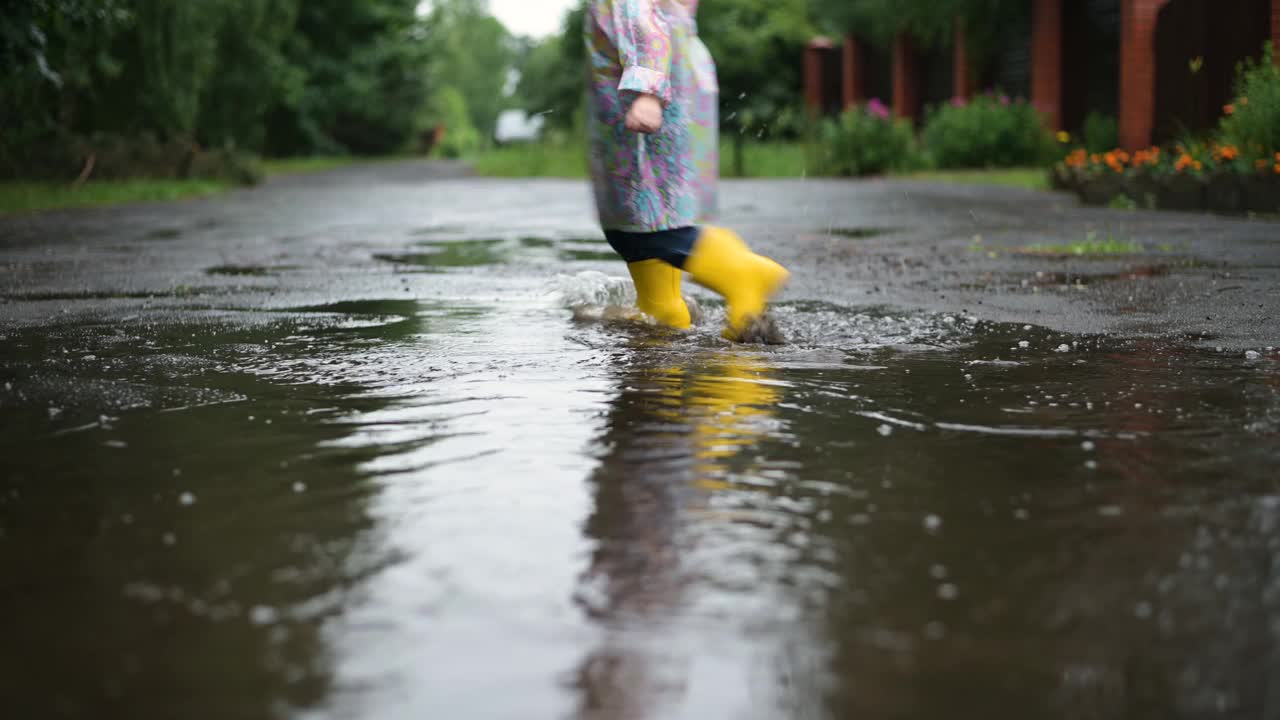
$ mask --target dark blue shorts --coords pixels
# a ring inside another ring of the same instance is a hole
[[[700,233],[700,229],[695,226],[647,233],[612,230],[605,230],[606,237],[611,247],[629,263],[653,259],[660,259],[678,268],[683,268]]]

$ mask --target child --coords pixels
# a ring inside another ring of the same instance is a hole
[[[718,88],[713,60],[696,34],[696,0],[591,0],[585,28],[590,62],[588,113],[591,172],[599,217],[610,245],[627,261],[641,310],[666,325],[684,330],[692,322],[681,292],[681,270],[688,271],[696,282],[724,296],[729,309],[726,337],[737,340],[788,278],[788,272],[776,262],[751,252],[736,232],[701,224],[715,215],[718,172]]]

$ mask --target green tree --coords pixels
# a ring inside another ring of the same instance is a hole
[[[207,145],[216,146],[236,145],[260,152],[266,146],[266,116],[282,98],[295,98],[304,89],[305,75],[300,68],[290,63],[284,52],[285,41],[296,28],[299,6],[298,0],[222,0],[218,25],[216,70],[206,82],[200,105],[199,139]]]
[[[517,90],[517,101],[532,113],[544,113],[549,126],[564,129],[580,127],[587,76],[587,52],[583,33],[587,4],[580,3],[566,14],[559,34],[535,43],[525,52],[519,66],[520,80]]]
[[[701,37],[716,60],[720,87],[722,130],[734,140],[734,174],[744,175],[744,145],[748,138],[787,137],[798,132],[804,44],[815,34],[809,19],[809,0],[704,0],[700,5],[698,22]]]
[[[282,83],[282,94],[268,118],[266,151],[280,155],[347,151],[366,154],[391,152],[404,146],[411,136],[428,96],[428,57],[416,11],[417,0],[307,0],[299,5],[296,28],[284,44],[284,56],[299,75]]]
[[[425,24],[424,35],[426,50],[431,60],[430,79],[434,87],[452,86],[462,93],[473,125],[484,138],[491,138],[500,112],[507,107],[506,88],[515,57],[516,45],[506,28],[490,14],[481,0],[435,0]]]
[[[916,41],[926,46],[936,45],[948,46],[952,41],[957,21],[965,23],[968,50],[974,60],[981,62],[998,48],[1003,27],[1007,27],[1013,19],[1025,17],[1031,5],[1027,0],[812,0],[815,16],[822,19],[822,27],[827,31],[839,34],[855,30],[860,36],[887,46],[898,32],[909,32]]]

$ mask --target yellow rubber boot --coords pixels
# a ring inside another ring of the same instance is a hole
[[[705,226],[684,266],[695,281],[723,296],[728,306],[728,337],[735,337],[757,316],[763,313],[770,298],[780,290],[790,276],[789,272],[773,260],[753,253],[735,232],[723,228]]]
[[[690,313],[681,293],[682,271],[661,260],[651,259],[627,264],[635,286],[639,308],[662,324],[677,329],[688,329],[691,325]]]

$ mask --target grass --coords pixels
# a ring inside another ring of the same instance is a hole
[[[132,179],[128,180],[91,180],[78,188],[66,183],[23,181],[0,181],[0,215],[60,209],[102,207],[132,203],[173,201],[209,196],[235,187],[235,183],[212,180],[173,180]],[[325,171],[360,163],[394,161],[404,156],[369,158],[349,156],[310,156],[294,158],[270,159],[262,161],[263,172],[269,177]]]
[[[1146,248],[1139,244],[1117,238],[1109,233],[1105,240],[1099,240],[1097,231],[1089,231],[1084,240],[1065,244],[1035,244],[1021,248],[1017,251],[1025,254],[1067,256],[1102,256],[1139,255],[1146,252]]]
[[[531,143],[495,147],[481,153],[472,162],[477,173],[482,176],[506,178],[585,178],[587,174],[586,152],[584,146],[573,144]]]
[[[1044,168],[1013,168],[1007,169],[962,170],[939,170],[908,173],[900,176],[908,179],[934,182],[979,185],[991,185],[1040,190],[1050,189],[1048,173]]]
[[[473,161],[476,172],[481,176],[510,178],[550,177],[579,179],[587,176],[586,148],[582,145],[535,143],[493,148],[478,155]],[[801,177],[805,174],[806,160],[803,146],[797,143],[748,143],[744,150],[745,177]],[[737,177],[733,171],[733,146],[727,141],[721,144],[721,177]]]
[[[484,152],[472,160],[476,171],[481,176],[508,178],[553,177],[578,179],[587,177],[586,150],[581,144],[536,143],[495,148]],[[803,143],[747,143],[744,148],[744,173],[740,176],[734,172],[734,151],[732,141],[727,139],[720,144],[721,178],[797,178],[806,176],[808,164],[806,151]],[[1042,190],[1049,189],[1048,172],[1041,168],[1016,168],[1010,169],[934,171],[904,173],[895,177],[923,181],[1002,186]]]
[[[201,197],[219,193],[232,187],[231,183],[218,181],[167,180],[122,180],[118,181],[91,181],[79,187],[59,183],[16,181],[0,182],[0,215],[58,209],[100,207],[129,203],[171,201]]]

